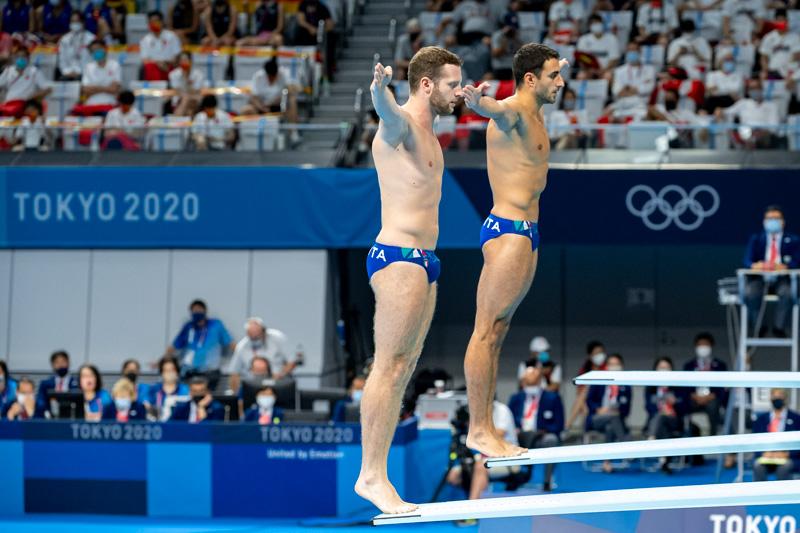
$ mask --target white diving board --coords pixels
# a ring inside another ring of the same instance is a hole
[[[607,512],[635,511],[660,509],[791,504],[800,503],[800,480],[744,483],[678,486],[649,488],[507,497],[425,504],[410,513],[377,515],[373,520],[373,525],[382,525],[472,519]]]
[[[586,461],[710,454],[738,453],[768,451],[787,451],[800,449],[800,431],[781,432],[668,439],[567,446],[531,450],[519,456],[490,458],[485,462],[487,467],[511,466]]]
[[[722,372],[676,371],[590,371],[574,379],[575,385],[620,385],[643,386],[706,387],[767,387],[800,388],[800,372],[759,372],[751,371],[747,372],[731,371]]]

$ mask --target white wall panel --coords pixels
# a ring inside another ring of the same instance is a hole
[[[58,349],[65,349],[70,353],[73,369],[86,360],[88,281],[90,261],[90,251],[35,250],[17,250],[13,256],[13,273],[12,312],[10,338],[10,356],[15,369],[34,370],[49,370],[49,354]]]
[[[103,371],[119,372],[121,362],[128,358],[137,358],[147,370],[147,362],[156,361],[166,348],[169,251],[95,251],[93,255],[88,357]]]
[[[314,373],[322,371],[323,357],[324,324],[326,303],[327,252],[323,250],[313,250],[293,251],[255,251],[253,259],[252,292],[252,314],[263,318],[269,326],[283,331],[289,338],[291,348],[295,349],[298,344],[302,344],[306,355],[305,366],[298,370],[305,373]]]
[[[12,252],[7,250],[2,250],[0,253],[0,359],[4,359],[8,362],[9,353],[8,352],[9,346],[8,327],[11,291],[10,285],[11,281],[11,270]]]
[[[169,343],[189,318],[188,306],[192,300],[199,298],[207,302],[210,317],[221,319],[233,337],[238,340],[242,334],[241,326],[247,315],[250,252],[246,251],[179,250],[173,252],[170,287],[170,302],[168,311],[169,333]]]

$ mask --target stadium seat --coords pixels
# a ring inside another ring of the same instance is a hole
[[[583,80],[575,82],[572,87],[576,94],[576,109],[581,110],[586,110],[590,122],[595,122],[600,116],[604,108],[608,93],[608,80],[603,79],[599,80]]]
[[[79,101],[81,88],[80,82],[54,82],[52,85],[52,92],[45,98],[46,106],[46,116],[61,119],[68,115],[73,108]]]
[[[191,124],[191,118],[172,115],[167,115],[163,117],[153,117],[148,123],[148,129],[145,142],[147,149],[152,151],[163,152],[181,151],[185,149],[188,137],[188,129]]]
[[[280,149],[282,142],[279,125],[280,123],[278,116],[262,116],[251,120],[244,120],[238,124],[239,132],[239,141],[236,147],[236,151],[272,151]]]
[[[701,11],[691,10],[687,10],[682,13],[682,20],[692,20],[695,24],[695,26],[700,35],[712,43],[720,40],[722,36],[722,12],[718,10]]]
[[[163,109],[165,101],[165,97],[160,94],[152,94],[153,91],[165,91],[168,87],[167,81],[134,81],[130,83],[129,88],[133,91],[136,98],[135,106],[144,116],[161,116],[163,113]]]
[[[143,37],[149,33],[147,15],[143,13],[133,13],[127,15],[125,19],[125,26],[126,40],[128,44],[139,44]]]
[[[202,69],[209,86],[214,86],[220,83],[225,79],[225,75],[230,59],[230,55],[215,52],[194,53],[192,59],[194,68]]]

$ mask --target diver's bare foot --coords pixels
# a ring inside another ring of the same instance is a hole
[[[355,492],[361,497],[369,501],[379,508],[382,513],[389,514],[396,514],[412,512],[418,508],[417,505],[405,502],[399,496],[392,484],[387,480],[374,480],[363,477],[359,477],[355,485]]]
[[[466,442],[467,447],[478,451],[486,457],[512,457],[524,454],[529,450],[513,445],[495,436],[493,432],[483,431],[477,430],[468,434]]]

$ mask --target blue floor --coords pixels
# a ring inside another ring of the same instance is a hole
[[[79,533],[96,533],[112,531],[116,533],[252,532],[284,533],[317,529],[325,529],[343,533],[361,532],[374,529],[367,522],[373,512],[366,508],[364,514],[349,520],[321,519],[310,520],[230,519],[158,519],[135,517],[68,515],[27,515],[23,517],[7,518],[0,517],[0,531],[27,533],[40,532]],[[715,482],[716,462],[710,462],[701,467],[694,467],[669,475],[658,472],[653,473],[640,470],[638,460],[627,469],[609,474],[585,472],[580,464],[572,463],[559,465],[556,470],[556,492],[571,492],[711,483]],[[390,527],[392,532],[409,532],[422,533],[450,531],[478,532],[477,526],[457,527],[453,522]],[[442,499],[463,499],[456,489],[448,488],[442,494]],[[730,482],[735,476],[735,470],[724,470],[721,481]],[[538,468],[534,473],[534,485],[540,480],[542,469]]]

